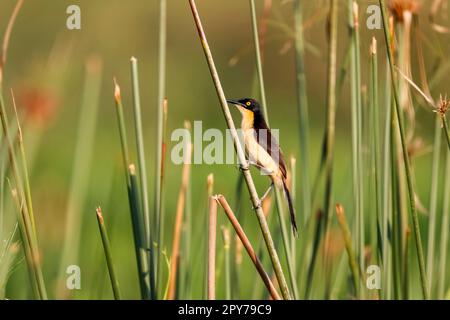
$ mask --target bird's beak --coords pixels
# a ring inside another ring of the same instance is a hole
[[[228,100],[226,101],[230,104],[232,104],[236,106],[240,106],[245,108],[245,105],[239,102],[240,101],[232,100]]]

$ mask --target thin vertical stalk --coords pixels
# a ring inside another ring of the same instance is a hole
[[[409,299],[409,261],[408,257],[409,255],[409,251],[410,233],[411,233],[409,228],[406,229],[405,239],[404,252],[402,271],[402,291],[404,301]]]
[[[214,182],[214,177],[213,173],[210,173],[207,177],[207,200],[205,214],[205,219],[204,230],[208,230],[209,216],[208,218],[209,212],[208,210],[209,206],[209,199],[213,196]],[[203,274],[205,275],[203,278],[203,296],[202,294],[203,299],[207,299],[207,294],[208,272],[207,274],[208,266],[208,258],[207,260],[208,252],[208,245],[206,241],[202,242],[205,244],[204,249],[204,270]],[[233,282],[237,282],[235,278]]]
[[[348,225],[343,206],[340,204],[336,204],[336,213],[338,222],[344,239],[345,247],[347,252],[349,265],[352,273],[352,277],[355,291],[355,296],[359,296],[360,286],[359,282],[360,274],[360,270],[357,262],[355,253],[353,249],[351,233]]]
[[[303,32],[303,0],[295,0],[294,5],[294,24],[295,42],[296,81],[297,107],[299,119],[299,128],[300,156],[302,195],[302,199],[301,197],[304,220],[304,225],[311,214],[311,197],[309,153],[310,153],[309,144],[309,113],[308,108],[307,85],[305,70],[305,63],[304,59],[305,53],[304,46],[305,42]],[[295,176],[293,172],[293,177]]]
[[[216,291],[215,271],[216,273],[216,253],[217,215],[217,203],[214,197],[210,197],[209,200],[208,240],[208,265],[207,298],[209,300],[215,300],[216,294],[215,289]]]
[[[249,240],[241,226],[238,220],[231,209],[225,197],[221,195],[217,195],[215,198],[219,203],[223,209],[227,216],[241,242],[244,246],[250,258],[254,264],[263,281],[271,296],[275,300],[280,300],[281,298],[275,288],[270,278],[266,272],[265,272],[264,268],[254,250]]]
[[[194,0],[189,0],[190,5],[203,49],[210,71],[228,128],[230,129],[241,170],[247,185],[251,198],[252,204],[255,209],[258,220],[274,269],[279,284],[284,298],[291,299],[291,297],[281,265],[266,219],[262,210],[256,188],[249,169],[249,165],[246,160],[245,155],[239,140],[238,134],[231,115],[215,64],[201,22]]]
[[[297,199],[296,194],[297,189],[296,168],[296,158],[292,157],[290,158],[291,176],[291,183],[292,201],[295,205]],[[297,258],[297,242],[295,237],[291,237],[290,247],[293,267],[294,272],[296,272],[297,268],[296,260]]]
[[[432,291],[433,285],[433,280],[435,241],[436,237],[435,233],[436,229],[436,220],[437,202],[438,194],[439,176],[439,172],[440,164],[439,166],[441,143],[441,138],[442,134],[441,129],[441,121],[438,116],[436,116],[435,123],[434,140],[433,144],[432,167],[431,177],[430,200],[429,214],[428,231],[427,263],[427,276],[428,286]]]
[[[259,41],[258,28],[255,5],[254,0],[249,0],[251,12],[252,28],[253,32],[253,36],[255,51],[255,55],[257,71],[258,80],[260,91],[261,104],[262,106],[264,116],[268,124],[269,124],[265,91],[263,71],[262,64],[261,53]]]
[[[120,88],[114,79],[115,88],[114,93],[121,146],[123,163],[124,167],[130,211],[132,225],[138,275],[140,290],[142,299],[150,299],[148,286],[146,282],[146,278],[148,274],[148,268],[146,258],[146,254],[143,250],[145,247],[145,233],[143,229],[142,219],[142,215],[140,211],[140,203],[138,185],[137,181],[135,165],[130,163],[130,159],[127,134],[126,129],[121,96]]]
[[[43,286],[42,275],[42,271],[40,271],[39,260],[39,254],[36,250],[36,248],[33,244],[33,240],[30,235],[32,229],[30,220],[28,216],[26,207],[23,202],[19,198],[17,189],[13,189],[11,185],[10,186],[11,194],[16,207],[20,236],[27,265],[27,269],[29,276],[30,284],[37,299],[46,299],[46,294],[42,290]]]
[[[230,250],[231,241],[230,237],[230,233],[229,229],[224,226],[221,227],[222,233],[223,247],[224,253],[225,285],[225,299],[227,300],[231,300],[231,275],[230,270],[231,272]]]
[[[444,299],[444,293],[446,282],[446,265],[448,253],[448,237],[450,217],[450,197],[445,195],[450,195],[450,152],[447,152],[446,157],[445,175],[444,178],[445,183],[443,193],[444,194],[442,207],[443,213],[441,225],[440,250],[439,272],[440,278],[438,282],[438,299]]]
[[[324,203],[325,217],[325,226],[324,224],[325,235],[329,234],[331,224],[333,196],[333,170],[335,139],[335,127],[336,105],[336,87],[337,65],[337,48],[338,26],[338,0],[330,0],[329,25],[329,37],[328,60],[327,83],[327,106],[326,129],[327,133],[326,156],[326,174],[325,197]],[[328,259],[328,253],[326,248],[330,248],[327,243],[324,247],[324,263],[326,267],[325,274],[327,281],[327,288],[330,283],[329,278],[330,274]],[[325,292],[326,296],[328,296],[330,292]],[[326,238],[328,242],[330,237],[326,236]]]
[[[98,220],[99,231],[101,235],[102,243],[107,264],[109,274],[112,288],[114,297],[117,301],[121,299],[119,284],[114,267],[111,251],[111,247],[107,231],[104,222],[102,211],[100,207],[97,207],[96,212],[97,222]]]
[[[22,129],[20,123],[15,100],[14,94],[11,88],[11,95],[17,124],[18,132],[18,142],[20,153],[20,162],[23,176],[24,180],[24,188],[26,204],[27,206],[34,233],[36,234],[36,227],[32,202],[31,191],[27,161],[24,144]]]
[[[159,45],[158,72],[158,98],[156,106],[157,114],[156,139],[155,148],[156,148],[155,171],[155,179],[154,183],[155,187],[154,218],[153,218],[155,238],[158,244],[157,248],[158,252],[155,265],[157,270],[155,272],[156,276],[156,288],[160,287],[159,282],[160,282],[162,262],[161,256],[162,240],[163,240],[161,235],[162,231],[161,225],[162,215],[162,201],[163,169],[163,151],[164,129],[164,109],[165,99],[166,77],[166,53],[167,23],[167,0],[159,0]]]
[[[150,278],[148,261],[147,257],[145,233],[142,216],[142,212],[140,210],[140,203],[138,183],[138,179],[136,175],[136,169],[134,164],[129,164],[127,173],[130,184],[128,190],[129,201],[135,248],[136,259],[137,263],[138,274],[141,296],[142,299],[151,299],[150,290],[150,280],[146,280]]]
[[[414,186],[413,187],[412,175],[410,165],[410,161],[405,139],[403,122],[401,114],[400,105],[397,89],[394,80],[392,83],[397,119],[401,142],[408,187],[409,201],[412,216],[416,246],[419,267],[421,282],[422,292],[424,299],[429,300],[429,292],[426,279],[426,273],[423,250],[420,233],[420,228],[418,214],[416,210]],[[393,62],[393,56],[389,40],[390,38],[388,28],[385,1],[383,0],[379,0],[383,19],[384,33],[387,50],[391,76],[391,79],[395,79],[395,74]]]
[[[182,229],[183,215],[185,210],[186,192],[187,187],[189,182],[190,174],[190,168],[192,153],[192,144],[188,144],[184,156],[184,162],[182,172],[182,179],[178,197],[174,227],[172,247],[172,251],[169,275],[170,275],[168,292],[167,296],[168,300],[174,300],[176,297],[177,277],[178,273],[178,268],[180,256],[180,244]]]
[[[351,84],[352,98],[351,102],[352,116],[352,143],[353,175],[353,193],[356,218],[356,244],[357,256],[359,260],[359,267],[364,269],[364,217],[363,198],[362,155],[362,108],[361,85],[360,39],[358,5],[356,1],[351,0],[348,2],[349,8],[349,17],[351,25],[352,35],[351,39],[353,50],[351,57],[351,66],[352,80]],[[357,291],[362,293],[362,289]]]
[[[136,144],[138,156],[138,168],[141,192],[141,198],[146,236],[146,245],[149,252],[150,280],[150,294],[152,299],[156,299],[157,295],[156,288],[156,274],[155,270],[156,262],[156,257],[153,248],[153,241],[150,223],[150,217],[148,195],[148,185],[145,155],[142,124],[141,108],[138,69],[137,58],[133,57],[130,59],[131,65],[131,72],[133,95],[134,117],[136,141]]]
[[[446,137],[447,145],[450,152],[450,134],[448,125],[445,114],[443,114],[444,115],[441,115],[442,121],[442,125],[444,132],[444,136]]]
[[[382,222],[382,206],[381,173],[380,154],[381,150],[380,145],[380,117],[379,112],[380,108],[378,96],[378,66],[377,45],[377,41],[375,37],[373,37],[370,51],[371,55],[371,101],[372,145],[372,160],[374,167],[374,179],[375,201],[375,230],[372,230],[375,239],[381,230]],[[373,245],[374,245],[379,249],[381,248],[376,244],[379,242],[375,240]]]
[[[389,223],[390,212],[391,208],[390,204],[391,192],[390,184],[391,184],[390,150],[391,142],[390,144],[392,113],[392,105],[390,77],[388,70],[389,66],[386,66],[386,76],[385,99],[384,103],[385,107],[384,143],[383,154],[384,154],[383,165],[383,179],[382,183],[383,187],[383,205],[382,210],[383,214],[382,235],[382,250],[383,272],[383,277],[384,299],[390,299],[391,295],[391,284],[390,279],[391,275],[390,268],[390,260],[391,256],[390,252],[391,248],[391,241],[388,237],[390,224]]]
[[[58,295],[64,296],[68,293],[63,286],[65,277],[65,273],[67,266],[76,262],[78,258],[81,232],[84,215],[82,214],[85,200],[88,188],[90,164],[93,148],[96,126],[102,77],[102,62],[98,56],[91,56],[86,63],[86,70],[82,101],[79,117],[78,129],[73,166],[69,198],[67,206],[67,215],[65,229],[65,238],[63,247],[59,273],[60,284],[58,287]]]
[[[297,282],[296,281],[296,276],[294,264],[294,258],[292,255],[289,239],[289,232],[286,227],[285,214],[281,201],[282,197],[279,190],[275,187],[275,194],[277,210],[281,232],[286,258],[288,269],[290,285],[291,285],[294,299],[299,299]]]

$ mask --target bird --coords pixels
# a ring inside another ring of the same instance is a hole
[[[227,100],[228,103],[237,107],[242,116],[241,128],[246,157],[250,164],[258,168],[263,174],[268,175],[271,179],[271,184],[261,198],[259,204],[268,195],[274,186],[283,191],[287,201],[290,214],[291,225],[294,236],[298,236],[296,217],[291,195],[286,183],[287,175],[285,160],[278,143],[271,133],[263,114],[260,103],[256,100],[251,98],[245,98],[236,100]]]

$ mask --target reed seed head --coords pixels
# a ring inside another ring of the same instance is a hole
[[[447,100],[447,96],[443,97],[441,94],[439,103],[435,111],[436,112],[443,118],[444,118],[446,114],[449,109],[450,105],[450,100]]]
[[[419,2],[416,0],[391,0],[389,3],[389,9],[393,15],[395,17],[396,21],[403,22],[405,17],[405,13],[416,14],[418,13],[419,9]]]

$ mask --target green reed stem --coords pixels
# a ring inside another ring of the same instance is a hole
[[[428,236],[427,259],[427,274],[428,286],[432,291],[433,285],[434,256],[436,233],[435,235],[436,227],[437,199],[438,195],[440,159],[441,153],[441,138],[442,134],[441,127],[441,121],[438,115],[436,116],[435,123],[435,127],[433,147],[431,180],[429,216],[428,229]]]
[[[391,244],[392,236],[389,240],[389,230],[390,226],[389,221],[391,207],[390,205],[392,196],[390,187],[391,183],[391,165],[390,161],[391,157],[390,150],[391,145],[390,140],[391,134],[392,110],[391,81],[387,65],[386,70],[385,102],[384,100],[385,110],[384,139],[384,144],[383,174],[382,182],[383,188],[383,203],[382,210],[383,214],[382,233],[382,250],[383,272],[383,285],[384,299],[390,299],[391,295],[391,256]]]
[[[88,188],[89,184],[89,172],[93,149],[100,94],[102,77],[102,62],[98,56],[92,56],[86,61],[83,94],[80,111],[77,136],[69,196],[67,207],[67,215],[65,229],[65,236],[59,270],[59,281],[57,294],[65,296],[67,292],[65,286],[66,267],[78,261],[80,240],[84,215],[82,214]]]
[[[310,172],[309,155],[310,151],[309,144],[309,113],[308,108],[307,85],[305,70],[304,53],[304,46],[305,42],[303,34],[303,0],[295,0],[294,5],[294,23],[295,41],[296,81],[297,107],[299,119],[299,132],[301,172],[302,196],[301,200],[303,205],[304,224],[311,214],[311,191],[309,170]],[[291,177],[295,177],[294,172]]]
[[[359,281],[360,273],[355,253],[353,249],[352,240],[350,229],[348,225],[343,206],[337,203],[336,208],[336,213],[338,222],[344,239],[345,247],[347,252],[349,265],[352,273],[352,278],[354,286],[355,292],[355,296],[359,297],[360,285]]]
[[[336,98],[336,87],[337,65],[337,49],[338,27],[338,0],[331,0],[330,4],[329,29],[328,69],[327,74],[327,107],[326,128],[327,132],[326,157],[326,174],[325,197],[324,203],[325,217],[324,225],[325,235],[329,234],[331,223],[330,224],[333,208],[333,165],[334,159],[335,137]],[[328,253],[325,249],[330,247],[326,243],[324,252],[325,275],[327,284],[325,295],[329,297],[329,289],[331,273],[328,269]],[[325,236],[327,242],[329,241],[329,237]]]
[[[358,227],[358,252],[360,268],[364,270],[365,256],[364,257],[365,237],[364,229],[365,223],[364,211],[365,213],[364,200],[364,182],[363,159],[363,142],[362,144],[363,136],[363,132],[362,128],[363,124],[363,116],[362,97],[361,92],[362,88],[361,83],[361,66],[360,43],[360,35],[358,6],[355,0],[353,3],[353,12],[355,31],[355,52],[356,66],[355,73],[356,77],[357,119],[357,165],[358,169],[357,178],[357,183],[359,202],[359,211],[357,212],[359,224]],[[364,296],[363,288],[361,283],[361,288],[360,293]]]
[[[160,288],[163,284],[159,285],[161,276],[161,271],[163,259],[161,259],[161,251],[163,247],[162,240],[163,242],[161,223],[163,213],[162,210],[162,195],[163,175],[163,151],[164,129],[164,111],[166,84],[166,50],[167,28],[167,0],[159,0],[159,45],[158,72],[158,98],[156,106],[157,114],[156,140],[155,145],[156,152],[154,181],[155,189],[154,216],[154,227],[155,239],[157,242],[157,248],[158,252],[155,263],[156,271],[156,288]]]
[[[109,239],[105,225],[103,216],[102,211],[99,206],[96,210],[96,214],[100,233],[101,235],[102,243],[107,264],[108,269],[113,293],[115,300],[120,300],[121,298],[119,284],[114,267],[111,251],[111,247]]]
[[[439,273],[440,277],[438,283],[438,299],[444,299],[446,280],[446,264],[448,253],[448,237],[450,217],[450,197],[448,196],[450,193],[450,152],[447,152],[446,157],[446,162],[444,179],[445,183],[443,193],[444,194],[442,207],[443,213],[441,225],[440,250]]]
[[[146,242],[144,226],[140,206],[141,202],[139,196],[138,179],[136,175],[136,169],[134,164],[129,164],[127,174],[130,184],[128,190],[129,201],[131,217],[137,264],[138,274],[141,296],[142,299],[147,299],[151,298],[150,291],[150,280],[146,280],[150,277],[149,270],[146,247]]]
[[[275,187],[276,201],[279,222],[281,229],[281,233],[284,246],[285,253],[288,267],[289,279],[292,289],[294,299],[299,299],[298,288],[296,280],[296,275],[294,263],[294,257],[292,254],[291,248],[289,240],[289,232],[286,227],[285,214],[282,204],[281,200],[282,196],[279,189]],[[293,236],[290,237],[294,238]]]
[[[20,153],[20,161],[22,173],[24,180],[24,187],[26,204],[27,206],[34,233],[36,234],[36,227],[32,202],[31,191],[29,176],[27,164],[27,160],[25,151],[23,135],[22,130],[20,123],[16,104],[14,95],[12,89],[11,92],[12,100],[15,113],[15,118],[17,123],[18,133],[18,142]]]
[[[143,135],[141,109],[139,82],[138,67],[138,63],[136,58],[132,57],[130,61],[131,63],[131,71],[133,94],[134,115],[134,119],[137,151],[138,155],[139,178],[141,190],[141,198],[145,229],[146,239],[146,248],[149,252],[150,280],[150,295],[153,299],[157,299],[156,284],[156,274],[155,270],[156,264],[156,259],[153,248],[153,240],[151,231],[148,195],[148,185],[145,155]]]
[[[225,276],[225,299],[227,300],[231,300],[231,271],[230,250],[231,241],[230,237],[230,233],[229,229],[224,226],[221,227],[222,233],[223,246],[224,254]]]
[[[246,160],[245,155],[239,140],[238,134],[232,118],[220,80],[217,70],[215,66],[211,51],[209,47],[194,0],[189,0],[189,2],[197,28],[199,36],[210,71],[221,105],[224,116],[231,133],[236,151],[238,156],[238,160],[251,197],[252,204],[255,209],[258,220],[274,269],[279,284],[281,288],[282,294],[285,299],[291,299],[291,297],[281,265],[267,222],[261,207],[257,191],[249,169],[249,166]]]
[[[377,44],[375,37],[372,37],[371,54],[371,107],[372,139],[372,159],[374,167],[374,179],[375,201],[375,213],[376,217],[374,218],[375,224],[375,230],[372,230],[374,234],[374,238],[377,239],[377,235],[381,232],[381,228],[383,219],[382,214],[383,201],[382,201],[381,178],[381,165],[380,156],[381,152],[380,143],[380,112],[379,114],[380,107],[378,95],[378,67]],[[381,249],[376,239],[373,244],[375,248]]]
[[[429,300],[429,292],[426,279],[427,279],[426,274],[423,250],[422,246],[418,214],[416,210],[414,186],[413,187],[412,175],[410,165],[410,161],[405,139],[404,130],[404,126],[402,118],[397,89],[394,80],[392,83],[397,119],[401,141],[403,155],[408,187],[409,201],[413,221],[415,240],[418,260],[421,282],[422,292],[424,299]],[[390,45],[390,40],[385,1],[383,0],[379,0],[383,19],[384,33],[387,50],[391,76],[391,79],[395,79],[395,74],[393,62],[393,54]]]
[[[266,120],[268,125],[269,125],[266,96],[265,91],[263,71],[260,46],[259,39],[258,28],[255,5],[254,0],[249,0],[251,13],[252,26],[253,34],[253,38],[255,50],[255,56],[257,71],[258,81],[260,89],[261,106],[262,106],[264,116]]]
[[[118,123],[124,169],[127,187],[127,191],[129,203],[133,234],[139,283],[141,296],[142,299],[148,299],[149,289],[146,282],[146,278],[148,274],[148,268],[146,258],[146,254],[144,250],[145,246],[145,234],[143,230],[142,217],[140,210],[140,206],[139,193],[135,169],[134,165],[130,163],[130,159],[127,134],[125,123],[122,100],[119,85],[115,81],[115,90],[114,94],[115,98],[117,119]]]
[[[442,115],[442,126],[444,131],[444,135],[446,138],[448,148],[450,151],[450,134],[447,120],[445,115]]]

